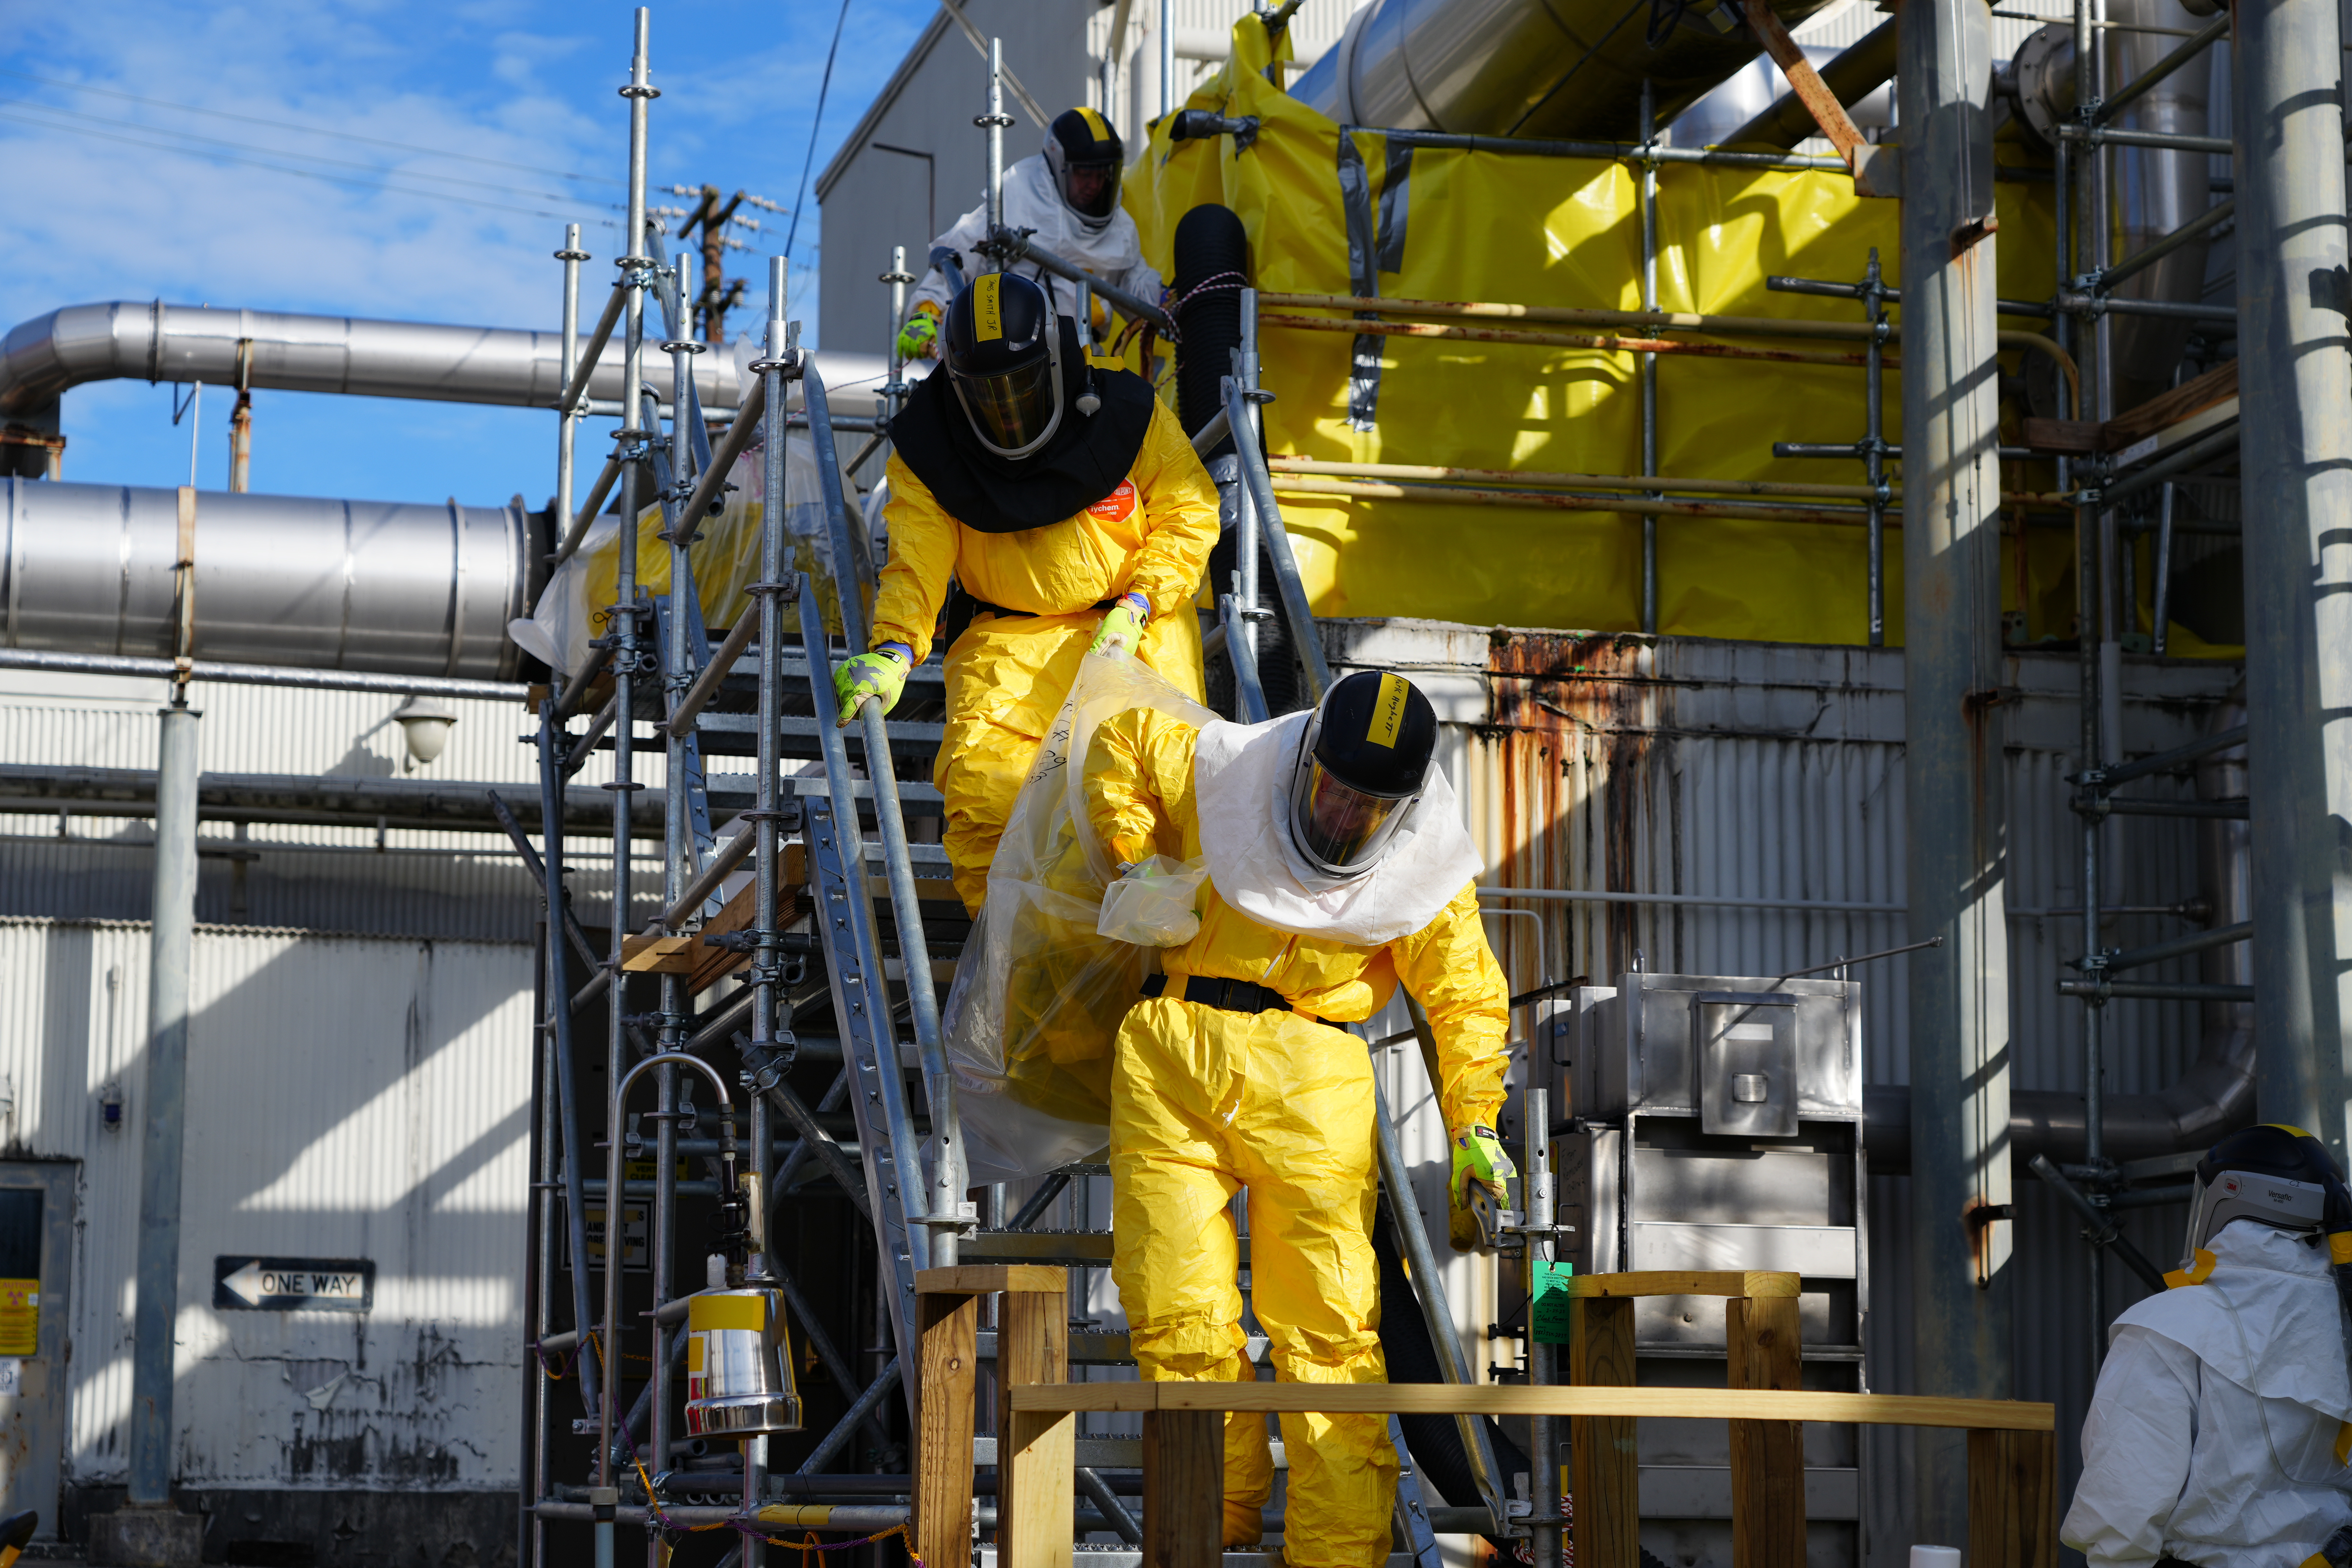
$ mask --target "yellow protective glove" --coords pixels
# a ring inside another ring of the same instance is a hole
[[[878,699],[883,713],[887,714],[896,705],[902,691],[911,662],[911,649],[898,643],[887,643],[867,653],[848,659],[835,668],[834,674],[839,710],[837,727],[845,727],[856,721],[859,708],[867,698]]]
[[[1088,653],[1125,653],[1132,656],[1138,652],[1150,615],[1149,602],[1139,594],[1131,591],[1120,595],[1106,612]]]
[[[903,325],[897,340],[898,353],[902,360],[936,357],[936,340],[943,312],[935,301],[927,300],[919,302]]]
[[[1448,1239],[1454,1251],[1467,1253],[1481,1245],[1481,1229],[1471,1205],[1471,1184],[1484,1187],[1496,1207],[1507,1202],[1505,1182],[1517,1173],[1494,1129],[1478,1124],[1458,1131],[1451,1139],[1452,1165],[1448,1189]]]

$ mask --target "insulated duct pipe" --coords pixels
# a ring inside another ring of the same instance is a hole
[[[208,660],[496,680],[513,679],[521,653],[505,634],[507,622],[528,613],[538,556],[523,510],[320,500],[0,479],[0,648],[173,658],[179,626],[176,577],[184,539],[194,558],[193,656]]]
[[[1818,68],[1822,80],[1842,105],[1850,110],[1894,77],[1896,62],[1896,23],[1891,18]],[[1783,89],[1769,107],[1719,140],[1722,146],[1768,146],[1787,150],[1820,133],[1818,123],[1801,100],[1782,83]]]
[[[1656,122],[1664,124],[1761,53],[1761,44],[1746,26],[1736,4],[1701,0],[1654,5],[1650,0],[1375,0],[1355,11],[1341,37],[1291,87],[1292,95],[1343,124],[1535,138],[1640,140],[1642,85],[1653,85]],[[1773,11],[1791,27],[1822,9],[1829,0],[1774,0]]]
[[[121,301],[65,307],[18,324],[0,344],[0,421],[53,426],[61,395],[75,385],[110,378],[236,385],[238,342],[251,342],[250,386],[257,388],[552,408],[565,388],[561,332]],[[829,386],[864,409],[888,379],[888,362],[880,354],[818,353]],[[737,407],[740,392],[736,356],[720,353],[696,356],[696,387],[704,408],[716,412]],[[607,341],[586,389],[589,398],[618,402],[624,391],[625,345],[617,331]]]
[[[2113,256],[2116,266],[2204,214],[2210,203],[2208,153],[2112,145],[2095,154],[2111,160]],[[2112,353],[2111,406],[2118,411],[2133,408],[2169,388],[2192,322],[2175,318],[2116,314],[2106,318]],[[2046,144],[2054,144],[2058,126],[2073,122],[2077,104],[2074,40],[2071,24],[2053,24],[2032,34],[2017,52],[2011,72],[2022,121]],[[2179,46],[2179,33],[2195,30],[2202,21],[2176,0],[2107,0],[2107,93],[2112,94],[2140,78]],[[2109,123],[2112,129],[2198,137],[2209,135],[2209,90],[2212,57],[2210,53],[2160,79],[2119,111]],[[2114,299],[2189,304],[2202,299],[2209,245],[2200,236],[2116,285]]]
[[[2102,1119],[2104,1154],[2124,1163],[2206,1147],[2252,1121],[2255,1107],[2255,1034],[2252,1005],[2232,1000],[2202,1003],[2202,1032],[2199,1056],[2179,1079],[2158,1092],[2105,1096]],[[2249,822],[2210,817],[2199,819],[2200,895],[2210,907],[2209,928],[2236,925],[2253,919]],[[2012,1159],[2022,1165],[2041,1154],[2061,1164],[2083,1162],[2087,1151],[2084,1098],[2076,1091],[2011,1090],[2010,1129]],[[1876,1173],[1907,1174],[1911,1163],[1908,1088],[1874,1085],[1866,1090],[1866,1135],[1871,1170]],[[2200,760],[2196,774],[2198,796],[2206,800],[2246,797],[2249,781],[2242,747]],[[2200,983],[2244,985],[2253,981],[2251,942],[2203,949],[2197,975]],[[2209,731],[2226,730],[2247,722],[2242,689],[2210,715]]]

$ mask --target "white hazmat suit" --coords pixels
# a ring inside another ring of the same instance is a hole
[[[1043,152],[1016,162],[1005,174],[1003,221],[1008,227],[1032,229],[1035,244],[1148,301],[1158,303],[1163,285],[1160,276],[1141,259],[1139,237],[1132,216],[1118,205],[1098,226],[1077,214],[1063,200]],[[967,283],[988,265],[976,247],[987,237],[985,202],[932,241],[932,249],[944,246],[960,253]],[[1034,261],[1025,261],[1012,269],[1034,278],[1055,301],[1058,314],[1075,314],[1075,286],[1046,272]],[[909,304],[909,311],[929,300],[943,311],[950,293],[940,270],[928,268]]]
[[[2352,1476],[2338,1443],[2352,1433],[2352,1384],[2326,1241],[2240,1218],[2217,1232],[2183,1282],[2118,1316],[2083,1433],[2084,1470],[2060,1533],[2065,1544],[2084,1552],[2092,1568],[2135,1568],[2166,1556],[2205,1568],[2298,1568],[2340,1527],[2352,1523]]]

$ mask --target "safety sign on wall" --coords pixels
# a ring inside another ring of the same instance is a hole
[[[266,1257],[242,1254],[216,1256],[213,1305],[218,1310],[368,1311],[372,1307],[375,1266],[373,1260]]]

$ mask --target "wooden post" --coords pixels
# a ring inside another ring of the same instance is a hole
[[[2057,1551],[2056,1445],[2053,1432],[1971,1429],[1968,1441],[1969,1563],[1971,1568],[2055,1568]]]
[[[1735,1568],[1804,1568],[1806,1539],[1804,1473],[1801,1423],[1780,1421],[1734,1421],[1729,1423]],[[1801,1387],[1798,1300],[1792,1297],[1729,1299],[1726,1301],[1729,1388],[1794,1391]]]
[[[998,1387],[1012,1382],[1064,1382],[1067,1377],[1066,1271],[1059,1268],[1016,1265],[961,1267],[919,1270],[917,1275],[919,1337],[914,1510],[916,1551],[933,1568],[959,1568],[971,1559],[979,1297],[1002,1291]],[[1068,1562],[1073,1419],[1067,1419],[1061,1434],[1061,1564]],[[1008,1472],[1007,1451],[1014,1447],[1010,1414],[999,1403],[1000,1479]],[[1000,1563],[1010,1568],[1002,1545],[1013,1516],[1005,1483],[1000,1479]],[[1050,1485],[1052,1434],[1046,1433],[1035,1476]]]
[[[922,1291],[917,1297],[919,1332],[914,1508],[916,1550],[927,1564],[961,1564],[969,1558],[973,1492],[972,1449],[975,1415],[978,1296],[962,1292]]]
[[[1630,1416],[1570,1417],[1575,1506],[1574,1542],[1578,1568],[1637,1568],[1639,1558],[1639,1501],[1635,1420]],[[1632,1386],[1635,1383],[1633,1300],[1591,1298],[1580,1300],[1571,1352],[1570,1382],[1585,1386]]]
[[[998,1433],[1009,1436],[1017,1426],[1004,1391],[1014,1385],[1068,1382],[1068,1300],[1066,1270],[1057,1268],[1034,1270],[1063,1278],[1064,1282],[1047,1290],[1009,1290],[1002,1299],[998,1341]],[[1000,1505],[997,1540],[1000,1568],[1018,1562],[1033,1568],[1050,1560],[1066,1564],[1071,1548],[1075,1422],[1056,1437],[1058,1458],[1040,1450],[1032,1468],[1058,1465],[1060,1513],[1047,1530],[1054,1540],[1044,1542],[1023,1538],[1032,1528],[1028,1517]],[[1006,1469],[1000,1464],[1000,1489],[1005,1485]],[[1020,1483],[1025,1491],[1033,1478],[1024,1474]],[[1000,1458],[1007,1444],[1000,1436]],[[940,1568],[927,1556],[927,1568]]]
[[[1219,1568],[1222,1559],[1223,1433],[1225,1416],[1222,1411],[1160,1410],[1142,1415],[1144,1473],[1144,1568]]]
[[[1071,1568],[1075,1501],[1075,1413],[1013,1412],[999,1438],[999,1568]],[[965,1559],[959,1555],[943,1568],[960,1568]]]

